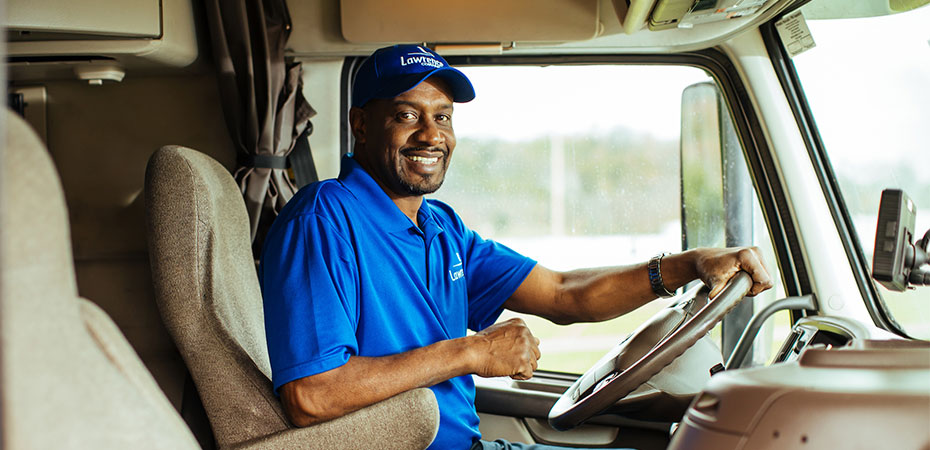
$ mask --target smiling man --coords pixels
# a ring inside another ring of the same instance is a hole
[[[456,145],[452,124],[454,103],[471,101],[476,95],[468,79],[431,50],[419,46],[401,45],[379,49],[362,64],[353,84],[350,121],[355,141],[354,154],[343,159],[339,177],[303,187],[281,212],[266,239],[260,275],[265,304],[266,331],[274,385],[293,424],[304,426],[335,418],[414,388],[429,387],[435,393],[440,409],[440,427],[431,449],[470,449],[527,448],[517,444],[481,441],[474,404],[475,388],[472,376],[530,378],[539,358],[538,341],[520,319],[494,324],[503,309],[541,316],[559,324],[612,319],[698,278],[718,291],[733,274],[742,269],[754,277],[753,295],[772,286],[757,249],[697,249],[675,255],[658,255],[647,264],[556,273],[493,241],[485,240],[469,229],[446,203],[423,198],[441,187]]]

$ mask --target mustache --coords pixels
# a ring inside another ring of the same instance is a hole
[[[400,152],[404,154],[414,152],[429,152],[433,153],[437,152],[442,154],[444,157],[448,156],[448,149],[441,147],[436,146],[430,147],[422,147],[406,147],[401,149]]]

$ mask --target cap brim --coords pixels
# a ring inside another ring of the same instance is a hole
[[[435,76],[440,78],[447,82],[452,90],[453,94],[453,101],[460,103],[469,102],[475,98],[475,92],[473,86],[468,78],[460,71],[452,67],[440,68],[430,73],[425,79],[430,76]]]

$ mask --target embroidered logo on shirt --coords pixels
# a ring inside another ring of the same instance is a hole
[[[463,264],[459,253],[457,251],[455,254],[457,258],[458,262],[451,266],[453,267],[449,271],[450,278],[453,282],[460,279],[464,277],[464,269],[462,268]],[[457,270],[452,270],[457,268]]]

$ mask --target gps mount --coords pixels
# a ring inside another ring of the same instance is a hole
[[[925,233],[922,239],[915,241],[916,206],[903,190],[893,189],[885,189],[882,193],[879,210],[873,258],[872,277],[888,289],[895,291],[901,291],[918,286],[930,285],[930,256],[928,256],[928,244],[930,244],[930,229]]]

